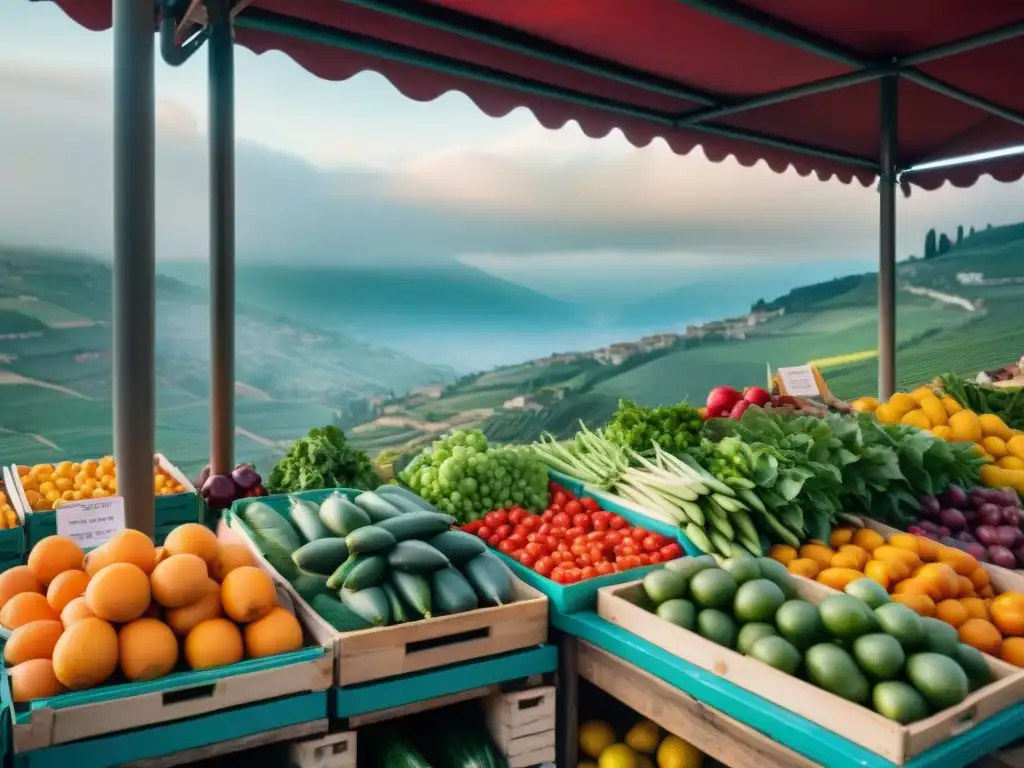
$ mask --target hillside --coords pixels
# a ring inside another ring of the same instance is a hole
[[[613,411],[620,397],[650,405],[703,399],[710,388],[722,384],[739,387],[764,381],[766,363],[776,367],[818,361],[836,393],[848,399],[877,390],[877,275],[869,272],[802,286],[754,308],[759,311],[732,321],[704,324],[703,331],[677,336],[669,334],[663,348],[644,343],[614,345],[598,354],[561,355],[466,377],[447,387],[390,402],[385,406],[386,420],[356,427],[352,438],[369,450],[418,446],[448,427],[478,425],[493,439],[502,441],[531,440],[543,429],[562,435],[573,432],[579,419],[598,425]],[[1017,360],[1024,351],[1024,337],[1019,320],[1024,291],[1024,224],[988,229],[967,237],[947,254],[928,260],[909,260],[899,265],[897,315],[899,385],[910,387],[946,371],[968,374]],[[965,285],[956,276],[967,271],[983,273],[983,284]],[[693,307],[679,301],[677,317],[693,316]],[[676,291],[663,305],[683,297]]]
[[[109,264],[85,256],[9,248],[0,250],[0,418],[0,456],[5,461],[31,462],[109,453],[111,449],[111,276]],[[370,402],[417,386],[453,380],[452,370],[423,363],[390,349],[360,343],[347,335],[279,317],[242,302],[237,310],[237,415],[241,441],[266,454],[314,425],[366,419]],[[186,469],[203,465],[208,448],[209,386],[208,297],[203,290],[160,275],[157,288],[158,445]]]

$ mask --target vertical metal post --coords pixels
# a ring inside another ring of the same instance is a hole
[[[895,392],[896,380],[896,176],[898,137],[898,76],[890,75],[880,79],[880,169],[879,190],[880,256],[878,278],[879,339],[878,346],[879,365],[878,372],[879,397],[885,401]]]
[[[126,525],[152,535],[154,528],[155,376],[155,228],[154,154],[155,132],[154,41],[155,23],[153,3],[136,0],[113,0],[114,60],[114,176],[113,353],[113,434],[119,493],[124,498]]]
[[[208,62],[210,222],[211,366],[211,469],[216,475],[230,472],[233,467],[235,332],[235,184],[234,71],[232,22],[230,16],[232,0],[206,0],[210,30]]]

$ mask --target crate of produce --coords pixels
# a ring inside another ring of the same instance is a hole
[[[22,562],[25,547],[24,528],[18,517],[15,484],[9,468],[4,466],[0,475],[0,572]]]
[[[116,495],[117,472],[113,457],[109,456],[96,460],[27,466],[11,466],[8,470],[14,490],[15,510],[25,530],[26,545],[29,549],[40,540],[57,532],[56,516],[54,504],[71,503],[85,499]],[[163,455],[158,453],[154,457],[154,481],[156,494],[154,511],[156,527],[172,526],[181,523],[202,521],[203,504],[190,480]]]
[[[1024,671],[959,643],[955,630],[938,620],[923,618],[906,606],[890,602],[881,587],[865,579],[864,599],[838,593],[808,579],[791,578],[778,564],[766,559],[735,562],[722,570],[703,557],[670,563],[664,575],[650,574],[643,581],[603,588],[598,595],[598,614],[606,620],[756,696],[776,704],[900,766],[921,753],[972,728],[1024,699]]]
[[[317,640],[336,649],[337,685],[344,687],[499,654],[544,643],[548,628],[548,602],[545,596],[518,579],[473,536],[449,529],[454,519],[423,507],[425,503],[393,485],[370,492],[337,489],[238,501],[227,515],[229,527],[258,555],[265,558],[293,598],[297,608]]]
[[[552,685],[508,693],[495,693],[483,700],[487,728],[496,747],[507,760],[510,768],[525,768],[555,761],[556,732],[556,690]]]
[[[327,691],[334,675],[331,648],[319,644],[295,614],[291,602],[245,546],[222,543],[199,522],[177,526],[160,549],[143,533],[126,529],[87,554],[71,539],[55,535],[40,542],[29,553],[27,564],[0,574],[0,623],[3,627],[4,686],[9,699],[14,752],[21,753],[287,697],[322,694],[324,718],[327,714]]]
[[[322,737],[293,742],[289,747],[290,764],[296,768],[354,768],[357,762],[357,731],[345,731],[331,734]]]
[[[547,596],[552,610],[564,614],[594,609],[598,588],[640,578],[662,561],[699,553],[679,530],[658,524],[672,536],[656,531],[649,525],[656,522],[575,483],[565,484],[553,477],[550,508],[539,515],[532,515],[521,509],[493,511],[482,518],[462,526],[462,530],[483,539],[518,577]],[[558,567],[551,557],[561,561],[564,553],[568,559],[570,568]],[[566,553],[559,552],[558,545],[564,542],[572,548]]]

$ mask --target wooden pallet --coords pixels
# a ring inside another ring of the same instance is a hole
[[[289,748],[290,764],[298,768],[349,768],[356,765],[357,753],[357,735],[355,731],[346,731],[338,733],[328,734],[322,737],[295,742]]]

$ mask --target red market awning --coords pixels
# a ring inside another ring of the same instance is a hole
[[[880,141],[880,77],[898,74],[898,169],[939,159],[1024,145],[1024,3],[1007,0],[859,0],[855,3],[799,0],[430,0],[254,0],[236,18],[236,41],[255,52],[282,51],[319,78],[342,81],[364,70],[379,72],[407,97],[428,102],[453,89],[468,95],[484,113],[498,118],[523,105],[548,129],[576,120],[588,136],[601,138],[617,127],[637,147],[661,137],[680,155],[699,147],[715,163],[732,156],[747,167],[763,160],[777,173],[787,170],[870,185],[878,176]],[[944,183],[968,187],[986,173],[1005,183],[1024,177],[1024,157],[1018,156],[909,174],[907,180],[928,190]],[[80,24],[96,31],[111,26],[111,0],[53,0]]]

